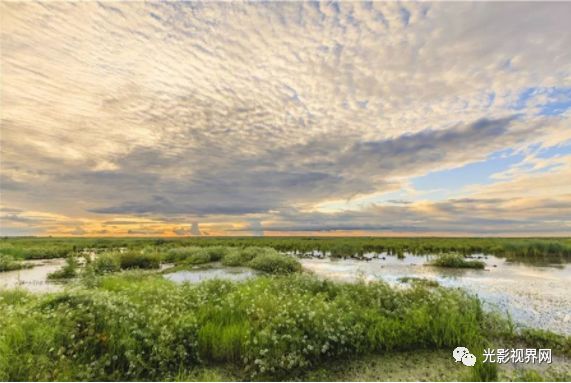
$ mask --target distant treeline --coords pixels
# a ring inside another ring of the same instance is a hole
[[[254,246],[271,247],[279,251],[305,253],[316,251],[327,253],[334,257],[352,256],[372,252],[394,255],[410,254],[421,255],[448,253],[458,253],[464,255],[482,253],[511,258],[542,258],[557,261],[571,258],[571,238],[429,238],[345,237],[197,237],[175,238],[62,238],[40,237],[6,237],[0,240],[0,254],[7,254],[17,258],[27,259],[64,257],[70,252],[80,251],[86,248],[110,248],[125,247],[131,249],[150,247],[159,247],[163,249],[186,246],[222,246],[245,247]]]

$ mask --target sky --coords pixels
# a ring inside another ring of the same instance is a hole
[[[0,235],[107,236],[307,235],[452,236],[571,236],[571,3],[470,2],[452,3],[410,2],[39,2],[1,2]]]

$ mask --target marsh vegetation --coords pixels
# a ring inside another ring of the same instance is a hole
[[[465,268],[480,269],[484,269],[486,265],[483,261],[475,260],[468,260],[463,255],[457,254],[452,253],[450,254],[441,254],[435,259],[429,263],[429,265],[441,267],[456,268]]]
[[[63,241],[59,239],[11,239],[2,241],[2,254],[13,260],[26,260],[26,246],[45,247],[65,257],[65,263],[48,278],[70,280],[68,286],[56,293],[32,294],[20,289],[0,291],[0,380],[291,380],[382,379],[404,373],[400,364],[390,362],[405,357],[413,360],[419,354],[432,355],[443,373],[434,375],[438,380],[490,380],[515,378],[495,365],[480,365],[472,369],[450,368],[440,356],[461,344],[477,351],[486,347],[516,345],[551,348],[559,358],[571,358],[571,338],[551,331],[519,327],[503,313],[487,310],[479,298],[467,290],[447,287],[435,279],[418,276],[399,277],[400,285],[360,277],[349,282],[336,281],[303,271],[307,257],[317,257],[316,262],[345,266],[344,256],[361,265],[385,265],[387,256],[399,264],[409,264],[414,252],[423,253],[429,244],[448,243],[424,262],[454,269],[485,273],[470,257],[471,252],[457,251],[464,240],[431,239],[411,242],[405,247],[396,247],[402,239],[276,239],[216,238],[209,239],[159,240],[88,239]],[[563,359],[563,369],[555,372],[526,372],[551,379],[569,379],[569,359]],[[201,272],[212,275],[213,280],[175,278],[180,272],[195,275]],[[423,379],[424,372],[411,369],[407,379]],[[373,246],[382,246],[384,253],[370,253]],[[372,362],[368,369],[359,368],[366,359]],[[551,240],[565,248],[567,240]],[[222,279],[236,269],[236,278]],[[85,243],[95,246],[87,252]],[[559,250],[563,260],[569,255]],[[521,252],[517,257],[532,257]],[[187,279],[198,283],[181,283]]]
[[[151,247],[167,250],[180,247],[233,247],[237,248],[256,247],[270,247],[280,252],[294,252],[300,254],[308,254],[315,251],[329,254],[333,257],[344,257],[361,256],[366,253],[386,253],[390,255],[429,255],[447,253],[456,253],[464,255],[479,254],[487,254],[514,259],[548,260],[554,262],[571,259],[571,238],[389,238],[367,237],[216,237],[166,238],[46,238],[22,237],[0,239],[0,254],[9,254],[18,259],[28,259],[65,257],[68,253],[88,249],[96,249],[100,250],[121,248],[140,249]]]
[[[7,254],[0,254],[0,272],[17,270],[26,268],[31,266],[25,262],[16,259],[12,256]]]
[[[477,346],[487,343],[487,319],[478,300],[459,290],[414,285],[409,289],[395,289],[384,283],[348,284],[334,283],[299,274],[275,277],[261,277],[240,283],[217,280],[195,285],[176,285],[155,275],[132,273],[102,277],[91,287],[84,286],[52,295],[32,295],[18,291],[1,292],[0,305],[4,314],[0,321],[0,379],[5,380],[168,380],[214,362],[240,371],[246,379],[287,379],[319,366],[329,360],[357,354],[385,353],[398,350],[451,348],[458,344]],[[549,341],[569,342],[554,335]]]

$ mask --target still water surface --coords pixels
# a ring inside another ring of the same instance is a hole
[[[424,265],[431,257],[409,256],[401,260],[392,256],[385,256],[384,259],[375,258],[370,261],[361,261],[352,259],[338,260],[306,258],[300,260],[305,268],[318,276],[334,280],[352,282],[361,278],[368,281],[382,280],[392,284],[400,284],[399,278],[406,277],[425,278],[438,281],[442,286],[462,288],[480,297],[488,309],[497,309],[510,314],[515,322],[528,326],[547,329],[560,333],[571,334],[571,264],[547,265],[533,265],[509,262],[504,259],[490,256],[483,260],[486,264],[486,270],[440,268]]]

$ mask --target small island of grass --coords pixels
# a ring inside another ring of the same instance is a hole
[[[481,269],[485,269],[485,264],[483,261],[473,260],[468,260],[463,256],[459,254],[452,254],[444,254],[440,255],[435,259],[428,264],[432,266],[452,268],[462,268]]]
[[[9,255],[4,254],[0,254],[0,272],[18,270],[32,267],[30,264],[20,261]]]

